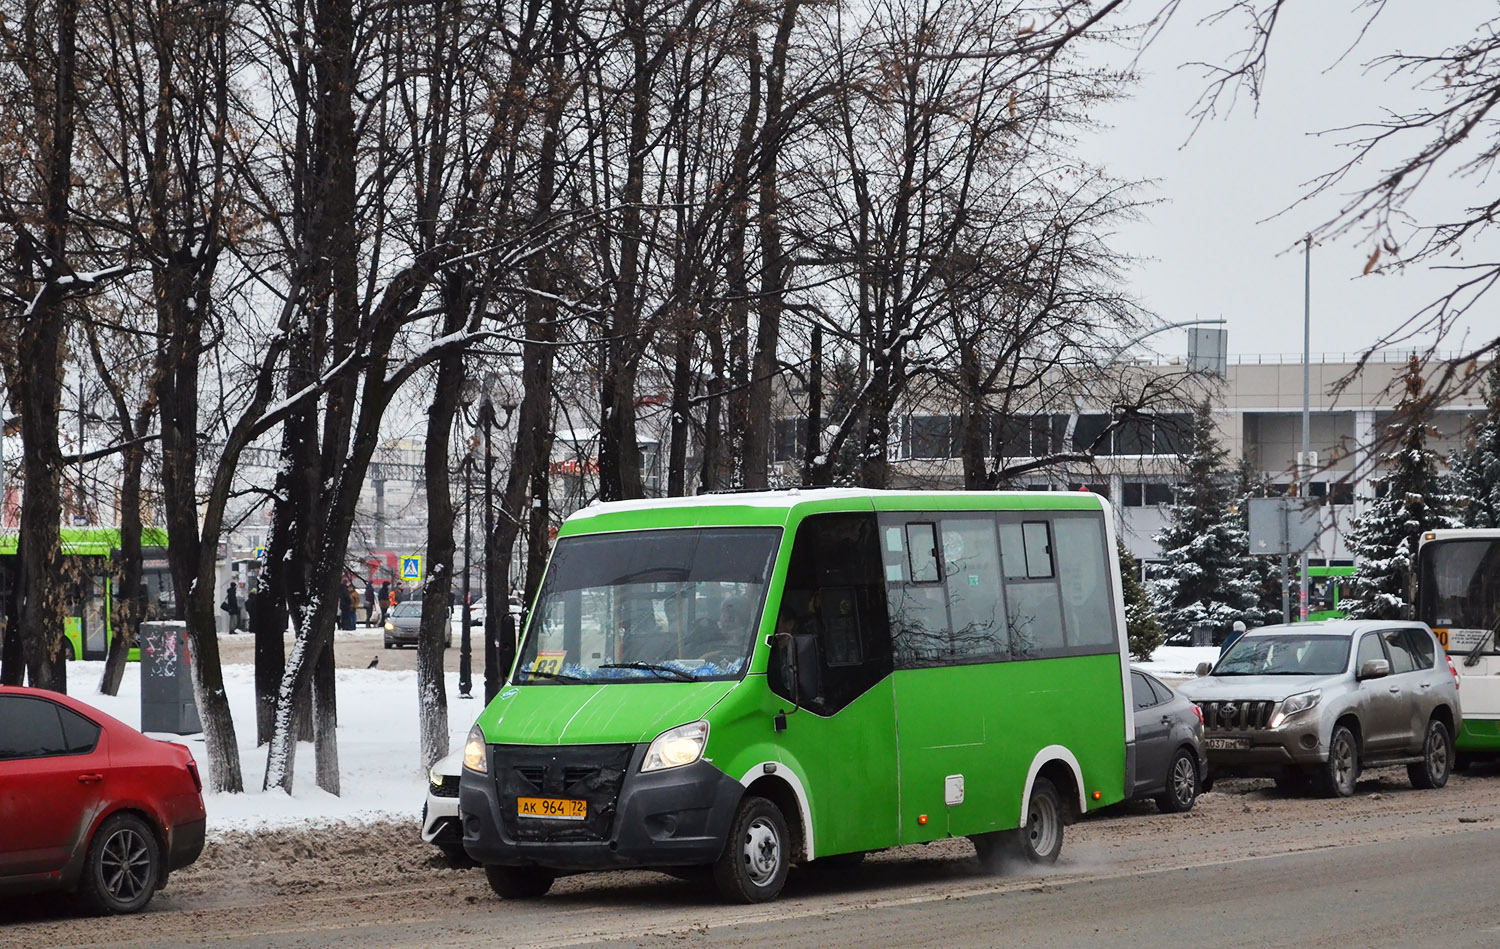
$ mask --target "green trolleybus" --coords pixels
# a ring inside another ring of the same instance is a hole
[[[1500,624],[1500,529],[1447,529],[1424,532],[1419,545],[1417,567],[1417,618],[1430,625],[1449,654],[1458,676],[1464,722],[1455,741],[1455,750],[1464,758],[1500,756],[1500,651],[1497,647],[1496,629]]]
[[[726,898],[754,903],[776,897],[792,864],[959,836],[971,838],[984,867],[996,870],[1013,855],[1039,863],[1057,859],[1068,817],[1123,800],[1133,765],[1126,637],[1112,515],[1105,499],[1086,493],[908,493],[827,489],[597,504],[568,518],[561,529],[508,680],[469,733],[460,788],[464,845],[501,897],[540,897],[558,873],[618,867],[709,870]]]
[[[118,527],[63,527],[60,532],[60,546],[67,582],[65,588],[65,649],[69,659],[104,659],[114,632],[112,625],[114,598],[118,594],[115,562],[122,536]],[[141,601],[140,615],[148,619],[169,619],[173,605],[171,577],[166,558],[167,532],[161,528],[147,527],[142,530],[143,575],[141,588],[136,592]],[[9,602],[9,590],[16,581],[18,540],[15,533],[0,534],[0,603]],[[130,662],[139,660],[139,649],[133,646],[127,655]]]

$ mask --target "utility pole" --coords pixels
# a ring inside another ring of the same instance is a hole
[[[1303,389],[1301,451],[1299,457],[1299,498],[1303,506],[1308,504],[1311,494],[1310,487],[1313,463],[1310,446],[1310,269],[1312,238],[1309,234],[1305,240]],[[1299,555],[1299,621],[1305,622],[1308,616],[1309,578],[1309,555],[1305,546]]]

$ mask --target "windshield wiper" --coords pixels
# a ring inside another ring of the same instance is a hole
[[[561,681],[578,682],[582,681],[579,677],[566,674],[537,669],[530,670],[520,670],[520,674],[526,676],[547,678]]]
[[[636,661],[617,663],[602,663],[598,668],[625,668],[649,671],[656,673],[670,673],[678,677],[683,681],[699,681],[697,676],[677,668],[660,664]]]

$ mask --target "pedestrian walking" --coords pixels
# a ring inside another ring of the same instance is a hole
[[[228,614],[229,622],[229,632],[233,634],[238,633],[241,612],[236,585],[232,580],[227,586],[225,596],[219,608]]]
[[[365,618],[365,625],[369,627],[374,625],[373,618],[373,614],[377,607],[376,594],[372,579],[367,579],[364,594]]]
[[[390,581],[386,580],[381,584],[379,601],[382,627],[385,624],[390,607],[394,605],[393,594],[391,588]]]
[[[347,580],[340,581],[338,609],[338,628],[347,630],[352,628],[353,610],[351,592],[351,587]]]

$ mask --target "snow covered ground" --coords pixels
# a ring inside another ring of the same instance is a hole
[[[253,666],[234,663],[223,668],[240,751],[246,794],[205,794],[210,836],[228,831],[346,821],[369,822],[386,819],[418,820],[426,794],[426,774],[419,764],[417,681],[415,672],[372,669],[337,669],[336,676],[339,716],[338,732],[342,797],[319,790],[314,779],[314,750],[310,742],[298,745],[293,795],[261,789],[267,749],[255,747]],[[139,727],[141,716],[140,664],[129,662],[118,696],[110,697],[96,692],[104,662],[70,662],[68,673],[69,694],[134,727]],[[447,676],[450,747],[459,747],[482,707],[482,695],[472,700],[458,699],[457,674]],[[206,777],[206,753],[202,736],[152,735],[188,745]]]
[[[252,665],[225,664],[224,673],[238,739],[246,794],[206,794],[210,834],[240,830],[350,821],[363,823],[389,819],[418,820],[426,792],[426,774],[419,764],[416,672],[375,669],[337,669],[341,795],[336,797],[317,788],[313,775],[314,751],[310,742],[299,745],[293,795],[260,790],[266,762],[265,748],[256,748]],[[140,672],[138,663],[128,663],[119,695],[111,698],[96,691],[104,663],[82,661],[69,664],[69,688],[72,695],[131,725],[140,726]],[[1172,683],[1191,677],[1198,662],[1216,660],[1218,648],[1162,647],[1155,652],[1151,662],[1133,664]],[[458,699],[457,674],[448,674],[450,748],[458,748],[483,706],[481,699]],[[188,745],[206,774],[206,750],[201,736],[155,735]]]
[[[1170,684],[1196,675],[1196,667],[1201,662],[1216,663],[1221,649],[1216,646],[1204,647],[1162,646],[1156,649],[1150,662],[1133,662],[1132,665],[1165,680]]]

